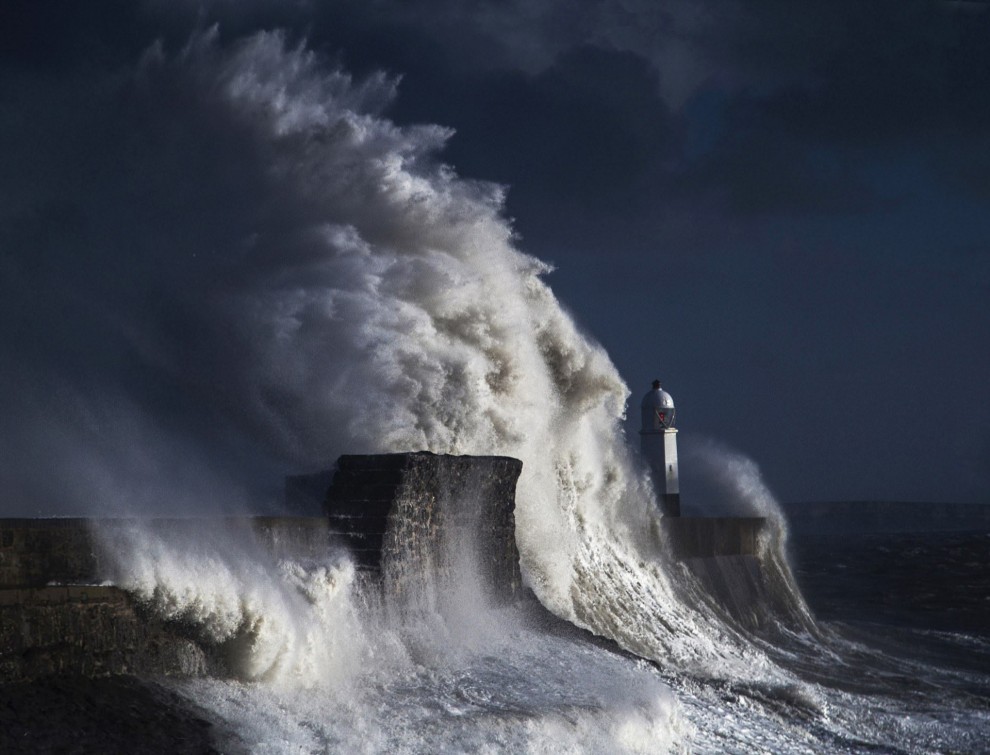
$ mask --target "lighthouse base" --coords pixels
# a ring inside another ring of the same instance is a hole
[[[659,502],[661,511],[664,517],[680,517],[681,513],[680,498],[679,493],[664,493],[659,496]]]
[[[640,432],[641,442],[641,450],[649,465],[659,508],[665,517],[680,517],[680,508],[678,464],[677,449],[677,430],[673,428],[666,428],[661,431],[644,431]]]

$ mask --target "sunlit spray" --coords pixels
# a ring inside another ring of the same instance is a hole
[[[235,186],[242,204],[215,207],[224,234],[189,235],[178,277],[169,267],[175,254],[141,261],[162,266],[156,285],[174,328],[138,316],[128,321],[127,337],[148,365],[183,390],[202,417],[190,417],[189,427],[201,433],[216,426],[238,429],[265,459],[317,470],[343,452],[433,451],[439,453],[508,455],[525,462],[517,487],[516,534],[525,582],[552,612],[654,659],[698,659],[751,652],[719,642],[716,619],[679,600],[671,586],[651,483],[620,430],[629,391],[603,349],[580,332],[543,280],[549,266],[516,249],[499,187],[461,179],[434,157],[450,132],[434,126],[399,127],[378,114],[395,92],[395,81],[380,75],[356,83],[302,47],[289,48],[279,33],[261,33],[222,49],[210,32],[195,37],[177,57],[154,48],[144,56],[132,87],[131,109],[146,110],[130,146],[140,159],[160,160],[150,145],[224,145],[238,161],[241,181],[230,185],[227,162],[206,162],[196,174],[197,186]],[[178,90],[191,106],[183,109],[162,108],[154,93]],[[167,469],[151,470],[152,488],[167,502]],[[155,404],[134,401],[135,414],[153,415]],[[177,144],[168,140],[176,131],[188,135]],[[152,436],[145,456],[155,458]]]
[[[307,687],[329,683],[343,684],[357,672],[368,651],[358,619],[353,594],[355,571],[347,555],[325,547],[317,560],[305,556],[275,558],[243,521],[186,519],[107,522],[97,533],[111,582],[131,592],[142,605],[165,619],[193,629],[199,640],[215,654],[236,678]]]

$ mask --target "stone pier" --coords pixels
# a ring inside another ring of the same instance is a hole
[[[522,582],[515,538],[515,488],[523,463],[509,457],[469,457],[421,453],[341,456],[332,472],[286,478],[287,510],[301,512],[323,507],[321,516],[139,520],[141,529],[174,536],[246,532],[274,557],[322,558],[335,547],[347,547],[366,580],[379,584],[385,597],[414,594],[419,586],[442,591],[469,576],[478,578],[472,587],[499,601],[517,597]],[[102,582],[111,572],[101,545],[112,530],[136,525],[137,520],[43,519],[0,519],[0,681],[28,680],[51,674],[226,674],[222,652],[202,644],[194,627],[158,619],[124,591]],[[787,577],[784,569],[767,563],[761,551],[765,521],[757,518],[710,518],[666,517],[661,526],[669,548],[705,590],[703,600],[714,600],[745,624],[758,624]]]
[[[680,558],[710,558],[718,556],[754,556],[758,554],[759,536],[766,524],[765,518],[759,517],[664,517],[662,524],[669,543],[675,554]]]
[[[439,582],[451,578],[457,569],[474,569],[490,596],[505,600],[515,596],[521,585],[519,556],[515,540],[515,488],[523,463],[514,458],[442,455],[422,453],[341,456],[324,498],[325,510],[333,535],[348,548],[361,568],[380,575],[386,593],[399,593],[424,576]],[[287,490],[311,491],[313,486],[296,480],[287,484]],[[319,485],[324,476],[316,475],[313,483]]]
[[[480,577],[480,587],[497,600],[516,596],[521,584],[514,520],[515,485],[523,463],[507,457],[467,457],[414,453],[340,457],[335,472],[286,479],[289,510],[304,510],[315,502],[326,509],[322,516],[161,519],[0,519],[0,682],[15,682],[55,674],[226,675],[223,650],[203,645],[195,628],[157,618],[124,591],[102,582],[112,570],[102,545],[116,530],[137,526],[146,531],[177,538],[241,532],[275,557],[319,558],[335,547],[346,546],[367,578],[382,585],[384,594],[402,595],[425,580],[434,586],[460,577],[467,558]]]

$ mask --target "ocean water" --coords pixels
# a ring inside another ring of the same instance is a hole
[[[793,537],[791,542],[795,572],[804,594],[814,605],[819,618],[853,624],[875,623],[909,629],[927,629],[987,636],[990,632],[990,533],[978,531],[904,532]]]
[[[184,623],[226,653],[234,673],[226,678],[170,679],[51,679],[0,687],[0,741],[7,752],[603,752],[986,752],[990,719],[990,643],[982,585],[988,580],[990,533],[907,534],[805,539],[790,544],[795,573],[817,617],[804,631],[794,631],[793,618],[754,635],[727,624],[711,639],[723,647],[725,664],[643,658],[547,612],[532,596],[498,606],[479,596],[472,580],[470,553],[457,552],[459,577],[397,604],[386,602],[347,565],[346,554],[329,555],[324,563],[276,561],[245,538],[205,533],[196,541],[168,541],[139,530],[116,545],[130,567],[117,577],[153,608]],[[907,564],[921,556],[929,567],[912,587],[902,583]]]
[[[985,620],[990,534],[937,534],[805,539],[789,544],[797,580],[813,603],[803,619],[788,615],[756,632],[704,609],[695,585],[673,590],[671,600],[696,601],[696,606],[680,606],[679,625],[658,601],[655,617],[632,605],[618,621],[619,600],[598,608],[610,620],[597,626],[587,613],[579,623],[554,617],[531,595],[511,604],[495,604],[482,593],[471,553],[455,547],[456,577],[444,584],[426,582],[421,592],[400,601],[385,599],[349,565],[346,553],[330,554],[323,564],[276,561],[240,537],[176,543],[144,531],[116,545],[122,569],[116,580],[165,615],[199,627],[203,639],[225,648],[234,670],[233,678],[172,680],[163,683],[212,724],[213,747],[222,752],[983,752],[990,732],[990,634]],[[644,565],[632,564],[610,577],[616,590],[642,589],[623,580],[649,580]],[[661,556],[656,564],[679,580],[688,577]],[[914,577],[908,564],[920,560],[929,565]],[[793,606],[806,607],[797,591],[789,596]],[[967,596],[957,603],[945,602],[945,593]]]
[[[41,376],[17,365],[0,366],[0,384],[19,385],[4,449],[24,500],[51,500],[68,491],[80,502],[101,501],[104,513],[251,510],[257,488],[275,472],[319,470],[340,453],[407,451],[514,456],[525,462],[517,488],[516,535],[528,600],[496,606],[480,588],[470,551],[448,554],[462,560],[453,583],[430,583],[402,605],[378,598],[342,551],[320,558],[274,559],[240,533],[207,531],[181,541],[138,530],[114,542],[111,580],[228,655],[231,678],[158,681],[172,707],[178,699],[212,724],[213,747],[222,752],[980,752],[988,739],[986,637],[972,628],[878,622],[865,581],[830,600],[812,576],[839,563],[828,550],[789,574],[785,523],[754,462],[715,446],[696,460],[713,477],[723,511],[769,517],[762,558],[783,570],[782,613],[757,633],[726,616],[665,548],[650,479],[621,429],[630,392],[603,348],[577,326],[545,282],[549,266],[522,251],[503,210],[504,188],[461,178],[437,156],[450,132],[436,125],[398,126],[382,115],[399,82],[379,74],[359,81],[274,31],[227,42],[207,29],[174,54],[155,44],[133,66],[90,88],[78,124],[101,133],[100,169],[82,174],[81,213],[94,219],[87,256],[67,245],[62,266],[67,285],[100,269],[99,307],[71,309],[86,296],[59,296],[58,316],[102,346],[85,352],[85,369]],[[798,586],[802,579],[825,613],[817,619]],[[29,319],[38,302],[13,299]],[[843,598],[861,602],[836,613]],[[141,234],[122,221],[139,217]]]

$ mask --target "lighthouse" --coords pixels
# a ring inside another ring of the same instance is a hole
[[[680,516],[680,506],[677,451],[676,442],[677,431],[674,427],[675,409],[672,397],[662,389],[659,380],[654,380],[652,388],[644,397],[641,404],[641,451],[650,466],[661,510],[665,516]]]

